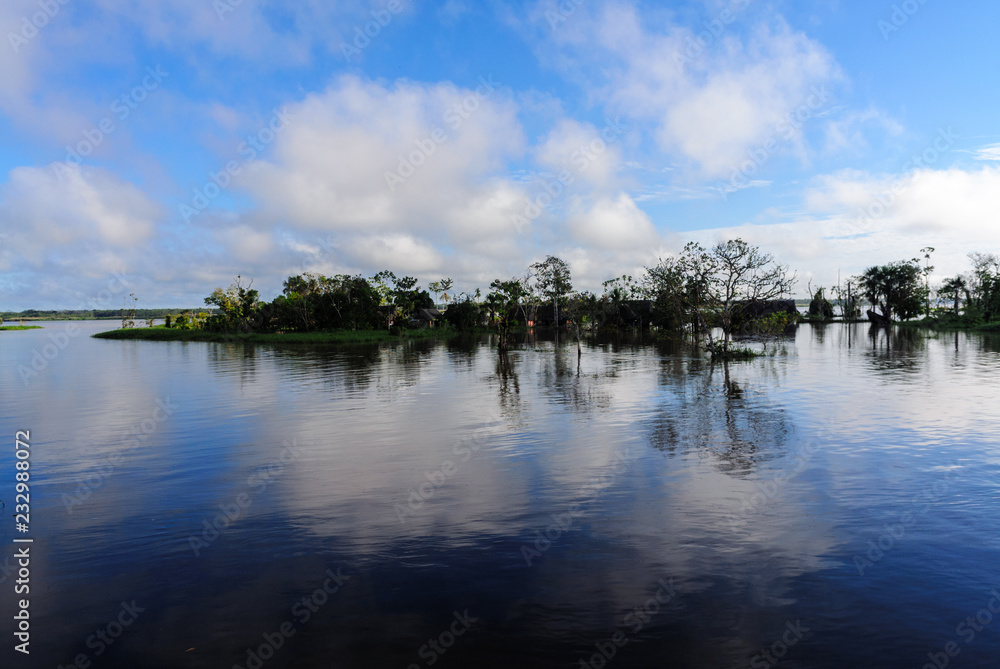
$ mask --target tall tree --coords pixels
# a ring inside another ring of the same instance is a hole
[[[931,294],[929,280],[930,273],[934,270],[934,266],[930,266],[930,257],[936,248],[927,246],[919,250],[924,254],[925,266],[921,269],[924,278],[925,288],[925,317],[930,317],[930,296]]]
[[[885,320],[908,319],[919,315],[924,307],[926,288],[920,280],[923,273],[917,259],[907,261],[900,261],[881,266],[869,267],[859,278],[859,283],[866,297],[873,306],[878,306]]]
[[[430,292],[434,293],[436,298],[439,296],[446,304],[450,301],[450,297],[447,292],[453,287],[453,280],[449,278],[445,278],[438,281],[431,282],[428,286]]]
[[[695,295],[692,305],[698,322],[712,341],[710,325],[714,321],[723,331],[722,356],[728,357],[731,338],[736,324],[763,302],[777,299],[790,293],[795,280],[794,274],[790,275],[787,266],[776,263],[774,257],[738,238],[717,245],[707,250],[696,243],[688,243],[682,255],[681,264]]]
[[[558,328],[559,322],[559,304],[572,290],[571,276],[570,269],[567,263],[559,258],[550,255],[544,261],[535,263],[530,266],[536,277],[539,289],[543,295],[547,297],[553,305],[555,322]]]
[[[953,298],[954,308],[954,315],[958,318],[960,311],[960,301],[962,292],[967,290],[967,285],[963,276],[957,276],[945,280],[940,289],[939,293]]]
[[[487,311],[491,325],[496,329],[498,336],[498,351],[502,354],[509,349],[511,331],[517,319],[518,308],[522,300],[528,293],[521,281],[517,279],[502,281],[498,279],[493,281],[490,286],[492,290],[487,295],[483,305]]]

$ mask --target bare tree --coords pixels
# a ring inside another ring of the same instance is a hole
[[[790,293],[795,280],[794,274],[790,275],[787,267],[776,263],[772,255],[761,252],[759,248],[738,238],[716,245],[708,250],[696,243],[690,243],[685,247],[681,261],[695,296],[693,306],[700,329],[704,329],[714,350],[711,332],[711,320],[723,330],[722,355],[727,358],[734,328],[744,315],[763,302],[776,299]]]

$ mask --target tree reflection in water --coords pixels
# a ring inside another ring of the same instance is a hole
[[[722,472],[739,477],[748,476],[760,464],[786,454],[794,428],[785,410],[772,404],[764,392],[751,389],[735,379],[729,364],[717,365],[701,358],[676,358],[665,360],[660,379],[672,392],[651,424],[648,439],[652,446],[672,457],[691,454],[714,461]],[[722,371],[723,383],[719,384],[718,373]]]

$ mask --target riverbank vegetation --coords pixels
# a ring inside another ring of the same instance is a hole
[[[492,331],[501,352],[510,349],[513,331],[527,327],[553,327],[567,330],[579,342],[583,332],[654,329],[660,337],[687,337],[714,358],[737,359],[767,353],[769,345],[793,332],[801,317],[791,294],[797,276],[757,247],[737,238],[708,248],[690,242],[679,255],[663,259],[637,276],[625,275],[604,281],[601,294],[574,290],[569,264],[554,255],[529,266],[523,276],[494,279],[487,290],[450,294],[454,281],[445,277],[422,288],[416,278],[383,271],[371,277],[307,273],[285,279],[282,293],[266,303],[250,281],[238,276],[229,288],[216,288],[204,299],[206,310],[165,314],[165,326],[136,327],[135,298],[121,310],[122,329],[97,335],[105,338],[191,341],[320,342],[383,341],[404,336],[444,336],[461,332]],[[993,254],[971,253],[973,271],[951,278],[934,288],[930,284],[932,248],[922,249],[923,257],[871,267],[831,289],[808,287],[811,299],[803,321],[861,321],[863,304],[869,306],[866,319],[879,326],[899,322],[951,329],[1000,327],[1000,259]]]

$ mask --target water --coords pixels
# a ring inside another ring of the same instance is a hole
[[[934,658],[953,667],[996,667],[1000,646],[1000,538],[999,339],[982,335],[869,334],[867,326],[804,326],[776,357],[721,368],[669,344],[609,341],[586,344],[578,363],[576,347],[538,337],[501,362],[484,340],[339,347],[101,341],[88,336],[113,324],[80,323],[80,335],[59,340],[66,324],[48,323],[45,330],[0,333],[0,429],[11,445],[0,453],[0,497],[6,504],[0,535],[4,558],[13,554],[14,433],[31,431],[31,658],[13,652],[14,578],[0,571],[5,667],[79,666],[108,667],[922,667]]]

